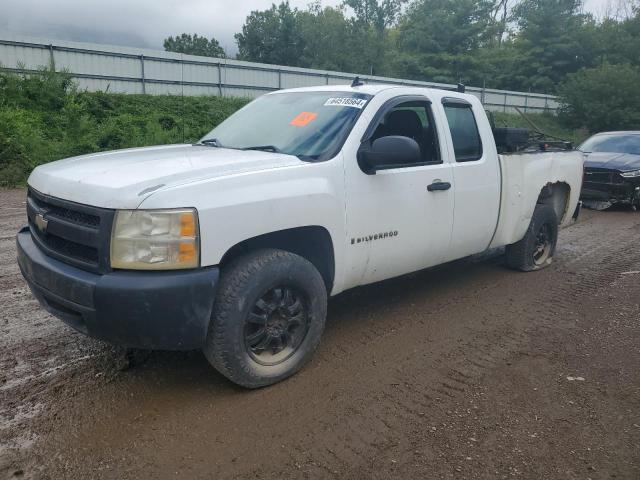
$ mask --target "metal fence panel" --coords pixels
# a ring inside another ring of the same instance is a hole
[[[56,70],[66,70],[70,72],[86,75],[92,75],[96,76],[107,75],[113,77],[135,78],[139,79],[141,75],[141,71],[140,64],[134,58],[130,58],[117,56],[97,55],[87,52],[82,52],[66,50],[54,50],[53,51],[54,62]]]
[[[169,83],[149,82],[145,84],[145,93],[155,95],[180,95],[187,94],[184,86],[178,83]]]
[[[222,66],[221,70],[223,78],[223,83],[230,85],[255,86],[270,90],[278,89],[279,81],[279,76],[278,72],[258,69],[254,69],[240,68],[232,64]]]
[[[218,69],[215,65],[187,63],[183,65],[183,72],[185,81],[204,84],[207,83],[211,83],[218,84],[219,80]]]
[[[84,78],[77,78],[76,82],[80,90],[95,91],[100,91],[114,93],[135,93],[142,94],[142,84],[134,81],[125,81],[114,79],[104,79],[88,78],[82,77]]]
[[[507,97],[507,101],[506,103],[510,106],[526,107],[528,97],[524,96],[514,95],[508,95]]]
[[[29,46],[13,45],[1,45],[0,64],[2,67],[15,69],[19,68],[34,69],[41,65],[49,65],[51,58],[50,52],[48,48],[34,48]]]
[[[330,85],[338,85],[345,84],[345,79],[333,76],[329,76],[328,79],[327,84]]]
[[[264,93],[264,91],[231,87],[225,87],[223,91],[223,95],[231,97],[256,98]]]
[[[194,96],[212,96],[219,95],[219,88],[216,86],[194,85],[189,85],[184,87],[185,89],[185,95]]]
[[[183,82],[183,64],[176,62],[170,62],[152,59],[144,59],[145,79],[152,80],[160,80],[168,82]]]
[[[91,91],[105,91],[138,94],[207,95],[237,96],[254,98],[264,93],[282,88],[324,85],[336,85],[350,83],[355,74],[253,63],[228,59],[221,59],[135,48],[50,40],[0,34],[0,68],[13,72],[30,73],[38,69],[52,65],[58,70],[67,70],[81,88]],[[556,97],[544,94],[495,90],[469,86],[467,92],[479,98],[488,110],[514,112],[516,106],[530,112],[558,111],[559,105]],[[452,85],[365,75],[359,75],[366,83],[385,83],[431,87],[453,87]]]
[[[322,85],[326,85],[326,76],[313,75],[314,76],[297,73],[282,73],[282,79],[281,88],[309,87],[314,86]]]
[[[466,93],[473,95],[478,98],[478,99],[482,101],[483,100],[482,96],[482,92],[480,91],[474,91],[468,90]]]

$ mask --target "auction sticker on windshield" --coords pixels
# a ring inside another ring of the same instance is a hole
[[[364,99],[348,97],[334,97],[326,100],[323,106],[344,106],[356,108],[361,109],[365,106],[366,100]]]

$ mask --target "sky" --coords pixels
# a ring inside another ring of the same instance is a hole
[[[231,56],[238,52],[233,34],[241,30],[244,20],[251,11],[269,8],[273,1],[267,0],[0,0],[0,37],[3,32],[54,39],[162,49],[163,38],[185,32],[215,37]],[[621,0],[586,0],[584,9],[600,16],[608,4]],[[289,0],[292,7],[305,8],[310,0]],[[340,4],[341,0],[321,0],[323,6]]]

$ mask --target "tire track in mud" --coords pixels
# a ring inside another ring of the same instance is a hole
[[[533,304],[516,305],[506,308],[512,318],[525,317],[534,311],[538,321],[531,325],[519,325],[514,329],[512,323],[502,324],[452,351],[439,363],[447,365],[426,372],[427,382],[421,380],[420,375],[400,374],[392,384],[383,388],[378,397],[380,401],[366,403],[368,418],[395,418],[395,425],[388,422],[361,422],[357,416],[342,416],[330,426],[336,441],[327,456],[321,452],[311,457],[300,454],[314,449],[312,443],[300,445],[292,458],[292,464],[299,465],[305,460],[307,465],[318,465],[323,470],[355,476],[359,466],[365,467],[362,459],[378,458],[385,447],[394,446],[396,452],[410,452],[416,445],[395,432],[405,432],[413,426],[422,424],[428,412],[436,410],[453,401],[459,401],[474,391],[482,379],[515,355],[523,353],[532,336],[541,334],[541,330],[576,326],[572,318],[577,303],[596,294],[604,284],[612,283],[629,265],[640,264],[640,253],[635,234],[640,228],[640,224],[634,223],[612,232],[609,228],[600,228],[589,237],[580,236],[574,240],[577,232],[564,231],[562,237],[567,236],[569,241],[581,242],[582,251],[572,250],[570,242],[568,248],[559,248],[553,269],[562,273],[559,281],[554,281],[544,289],[539,284],[536,288],[545,292],[536,296]],[[366,337],[366,344],[370,345],[378,337],[373,334]],[[367,425],[363,435],[354,435],[353,431],[363,430],[363,425]],[[545,275],[544,271],[534,275]]]
[[[436,389],[436,391],[445,394],[449,397],[448,402],[462,403],[463,398],[470,396],[482,382],[483,377],[489,375],[491,371],[514,356],[527,354],[522,349],[534,337],[544,335],[545,329],[572,328],[575,332],[581,329],[575,325],[577,319],[572,317],[575,313],[577,303],[591,298],[602,290],[602,286],[611,283],[630,265],[640,265],[640,252],[635,246],[637,241],[622,234],[617,236],[607,235],[616,245],[615,251],[602,255],[605,251],[610,250],[611,244],[607,242],[591,245],[589,249],[590,255],[581,255],[564,262],[560,261],[555,267],[562,270],[569,266],[578,266],[580,273],[571,277],[569,282],[554,283],[548,299],[538,298],[533,306],[538,315],[538,321],[520,331],[502,333],[501,337],[492,339],[493,345],[485,343],[474,343],[472,354],[449,363],[455,365],[448,369],[441,370],[441,378],[447,378],[442,384],[446,390]],[[409,452],[421,443],[412,441],[404,451]],[[438,408],[434,401],[424,408]],[[459,388],[452,386],[451,380],[459,384]],[[473,367],[461,371],[465,364]],[[637,231],[637,225],[631,228]]]

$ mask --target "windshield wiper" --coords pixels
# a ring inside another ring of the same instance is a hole
[[[217,138],[209,138],[209,139],[205,139],[201,140],[198,144],[203,145],[217,147],[222,147],[222,145]]]
[[[276,153],[281,153],[281,150],[276,147],[272,145],[262,145],[260,146],[255,146],[243,148],[243,150],[253,150],[270,151]]]

